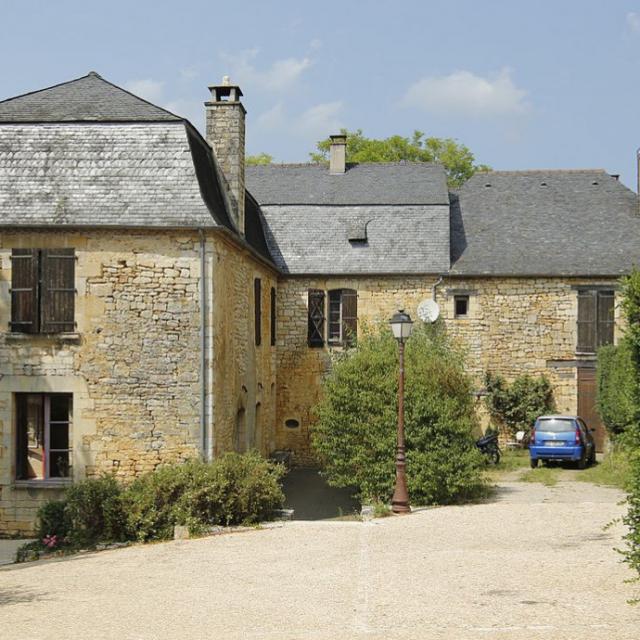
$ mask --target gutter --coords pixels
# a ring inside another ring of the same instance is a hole
[[[436,301],[436,290],[439,285],[443,282],[444,276],[440,275],[438,280],[436,281],[432,287],[432,299],[435,303]]]

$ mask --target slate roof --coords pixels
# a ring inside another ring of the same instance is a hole
[[[329,205],[408,205],[417,204],[428,205],[449,204],[445,171],[441,164],[398,162],[394,163],[365,163],[348,165],[345,174],[331,175],[326,164],[270,165],[250,166],[246,168],[246,187],[261,205],[287,205],[306,204]]]
[[[80,78],[19,96],[0,101],[0,122],[63,122],[86,121],[121,122],[144,121],[182,121],[179,117],[138,97],[123,89],[105,80],[94,71]]]
[[[440,273],[449,269],[449,207],[444,205],[323,206],[317,205],[262,205],[261,210],[266,223],[265,230],[267,242],[275,263],[285,274],[377,274]],[[354,224],[366,224],[367,242],[351,242],[347,239]]]
[[[452,198],[451,221],[451,248],[452,274],[468,275],[617,276],[640,264],[640,219],[637,195],[603,170],[551,170],[545,171],[490,172],[474,174]]]

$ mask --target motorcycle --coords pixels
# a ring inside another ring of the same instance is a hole
[[[501,457],[501,453],[498,442],[498,433],[487,433],[476,441],[476,445],[480,452],[487,457],[487,461],[496,466],[499,462]]]

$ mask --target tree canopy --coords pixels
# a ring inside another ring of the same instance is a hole
[[[245,165],[265,165],[273,163],[273,156],[264,152],[260,153],[255,155],[250,155],[245,157]]]
[[[367,138],[361,129],[351,132],[343,129],[341,133],[347,135],[346,161],[354,163],[369,162],[396,162],[402,160],[420,162],[438,162],[444,165],[450,187],[458,187],[476,172],[490,170],[487,165],[475,164],[474,154],[464,145],[450,138],[425,137],[425,133],[415,130],[411,138],[398,135],[394,135],[384,139]],[[316,162],[328,162],[330,146],[330,138],[317,142],[317,151],[310,153],[311,161]]]

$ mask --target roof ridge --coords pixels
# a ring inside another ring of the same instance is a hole
[[[601,173],[607,173],[606,169],[602,168],[587,168],[565,169],[559,169],[536,169],[514,170],[500,170],[478,171],[475,173],[484,175],[489,174],[498,174],[521,175],[540,173],[592,173],[596,172]]]
[[[392,161],[378,162],[374,161],[364,162],[346,162],[346,168],[358,166],[403,166],[407,165],[416,166],[444,166],[439,162],[431,162],[419,161],[402,160],[398,161]],[[320,162],[302,162],[298,163],[274,162],[266,164],[258,164],[248,165],[247,168],[252,168],[256,167],[261,168],[269,167],[286,168],[307,167],[320,168],[324,168],[329,164],[329,160]]]
[[[0,100],[0,105],[14,100],[22,98],[49,90],[75,82],[81,80],[90,76],[96,76],[101,79],[104,79],[94,71],[92,71],[87,74],[73,79],[58,83],[42,88],[30,91],[14,96]]]

